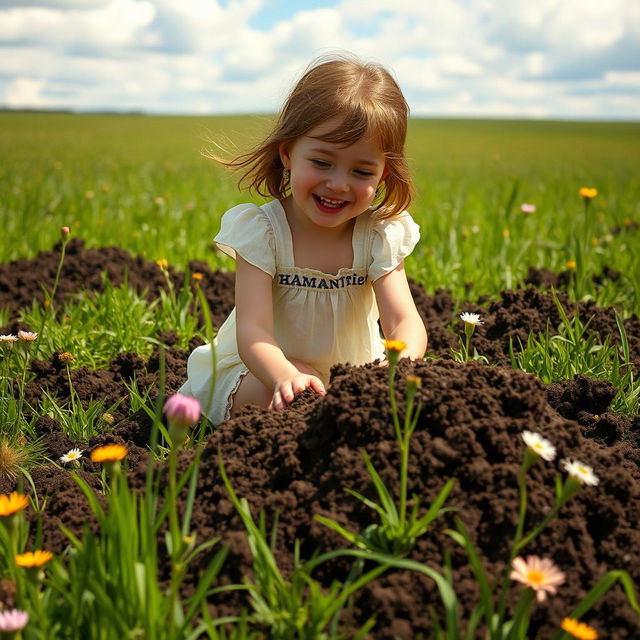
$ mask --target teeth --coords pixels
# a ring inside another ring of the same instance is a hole
[[[324,206],[334,207],[338,207],[344,204],[344,201],[332,200],[319,196],[317,197]]]

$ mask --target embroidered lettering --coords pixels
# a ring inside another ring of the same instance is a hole
[[[331,277],[327,278],[312,276],[282,273],[277,273],[277,284],[283,286],[330,290],[341,289],[347,287],[364,285],[367,281],[367,276],[359,276],[355,274],[349,275],[343,275],[339,277]]]

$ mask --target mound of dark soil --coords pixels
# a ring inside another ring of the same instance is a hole
[[[141,295],[144,291],[150,300],[158,297],[161,290],[167,290],[167,276],[175,289],[183,285],[185,274],[175,270],[169,265],[166,269],[166,275],[157,264],[132,255],[119,247],[109,247],[86,249],[84,240],[75,237],[68,243],[56,293],[56,302],[64,302],[80,291],[101,292],[104,288],[102,275],[106,274],[112,285],[119,286],[125,281]],[[4,329],[8,331],[15,330],[15,316],[20,308],[31,306],[33,302],[42,303],[45,298],[44,290],[52,292],[60,259],[61,245],[56,245],[53,250],[42,252],[32,260],[19,260],[0,265],[0,308],[7,308],[13,316],[13,323]],[[234,303],[233,284],[235,280],[234,274],[212,271],[205,262],[194,261],[189,264],[190,273],[198,272],[202,273],[201,287],[210,306],[213,324],[218,327],[230,312]]]
[[[520,434],[526,429],[540,432],[558,447],[558,461],[536,465],[530,472],[528,526],[536,526],[553,502],[555,473],[561,472],[561,458],[576,458],[593,467],[600,480],[598,487],[584,488],[525,552],[552,558],[568,576],[557,595],[538,607],[533,626],[544,638],[608,569],[626,569],[640,585],[640,422],[608,411],[615,392],[611,385],[581,377],[545,387],[534,377],[505,367],[451,362],[450,350],[459,340],[450,327],[461,333],[455,302],[444,290],[430,296],[414,283],[411,289],[430,333],[432,352],[442,357],[418,363],[400,361],[397,400],[401,415],[404,410],[404,377],[411,372],[423,381],[418,395],[422,408],[410,455],[409,490],[426,506],[450,477],[457,481],[447,503],[457,510],[439,519],[410,555],[414,559],[441,569],[444,548],[452,554],[454,580],[466,618],[479,597],[465,556],[445,532],[457,516],[467,527],[492,578],[502,570],[514,530],[518,506],[516,478],[524,447]],[[283,413],[249,410],[222,425],[208,437],[201,464],[192,528],[200,541],[217,536],[232,549],[220,581],[237,582],[250,573],[250,558],[243,529],[216,470],[219,450],[237,494],[248,499],[256,516],[263,509],[270,521],[279,513],[277,557],[284,571],[290,570],[295,539],[302,541],[302,555],[344,546],[342,539],[313,519],[315,514],[329,516],[348,528],[362,530],[374,521],[374,513],[344,491],[348,487],[374,499],[375,494],[361,455],[365,449],[392,493],[398,493],[398,453],[391,424],[385,369],[374,365],[358,368],[335,366],[328,394],[321,398],[308,391]],[[411,572],[391,571],[359,592],[346,625],[355,629],[375,612],[378,622],[371,637],[387,639],[429,636],[428,608],[440,600],[432,582]],[[485,321],[474,337],[475,347],[497,364],[506,362],[510,337],[525,339],[528,331],[556,327],[560,320],[551,295],[532,288],[507,292],[486,307],[466,304],[462,310],[481,312]],[[55,460],[73,446],[89,448],[104,442],[123,442],[129,445],[129,477],[133,487],[141,487],[151,422],[144,412],[132,414],[126,400],[116,409],[114,427],[90,442],[70,442],[50,416],[39,417],[37,426],[46,455]],[[43,546],[59,552],[67,543],[57,524],[62,523],[78,534],[85,522],[92,523],[89,508],[67,470],[50,466],[32,470],[38,494],[47,500],[43,523]],[[106,269],[115,283],[123,274],[155,296],[165,280],[157,266],[113,249],[84,251],[76,240],[69,252],[83,276],[77,279],[65,270],[59,293],[63,297],[89,285],[100,291],[100,271]],[[135,377],[140,386],[152,385],[157,396],[159,353],[145,362],[134,354],[119,354],[106,370],[71,369],[71,381],[81,402],[104,398],[106,406],[129,395],[124,384]],[[640,622],[628,605],[622,589],[616,585],[585,618],[615,640],[640,637]],[[12,287],[20,272],[29,274],[31,294],[15,303],[13,310],[37,298],[41,283],[52,282],[58,257],[55,251],[33,261],[0,266],[0,307],[18,293]],[[66,370],[55,353],[49,361],[34,361],[26,396],[33,405],[45,388],[64,402],[70,396]],[[224,317],[232,304],[231,276],[211,272],[205,264],[193,263],[191,268],[204,274],[203,284],[216,318]],[[167,365],[166,394],[176,390],[184,378],[187,351],[169,347],[165,352]],[[576,312],[593,315],[592,328],[606,336],[615,322],[613,311],[579,304]],[[243,601],[237,592],[211,600],[217,615],[236,612]],[[346,561],[321,567],[316,575],[326,582],[349,571]],[[637,362],[640,331],[635,317],[626,324]],[[186,589],[193,588],[206,558],[200,558],[191,568]],[[0,478],[0,492],[12,491],[15,483]],[[84,472],[97,470],[92,463],[83,459]],[[177,284],[184,276],[172,273]],[[192,454],[184,452],[183,465]]]
[[[435,360],[421,363],[400,362],[397,400],[402,414],[404,377],[409,372],[422,377],[419,399],[423,409],[411,447],[409,489],[427,506],[449,477],[457,481],[448,501],[471,534],[492,577],[502,570],[517,515],[516,475],[523,451],[522,430],[534,429],[554,442],[559,458],[577,458],[593,467],[601,482],[597,487],[583,489],[541,536],[524,551],[553,558],[568,575],[557,596],[540,606],[534,624],[545,636],[607,570],[624,567],[638,584],[640,577],[640,455],[624,432],[610,442],[585,437],[579,424],[563,417],[550,406],[544,387],[532,376],[506,368]],[[313,519],[314,514],[327,515],[351,529],[362,530],[374,521],[372,512],[344,491],[348,487],[374,498],[374,492],[360,453],[365,449],[391,491],[398,493],[398,454],[391,425],[385,370],[373,365],[359,368],[335,367],[330,391],[323,399],[308,393],[282,414],[252,409],[220,426],[208,439],[201,464],[193,528],[200,540],[218,536],[233,549],[221,580],[234,583],[250,573],[250,560],[241,524],[229,500],[217,470],[218,449],[237,493],[250,501],[255,514],[264,509],[270,519],[278,512],[278,557],[284,571],[291,567],[294,540],[301,539],[303,555],[344,546],[339,537]],[[409,572],[392,571],[361,591],[350,622],[355,628],[374,612],[378,616],[375,638],[412,638],[430,632],[427,604],[439,602],[432,582]],[[60,551],[66,542],[56,525],[60,522],[79,533],[85,520],[91,523],[90,510],[66,470],[47,468],[33,474],[39,492],[48,499],[43,525],[44,546]],[[445,516],[435,523],[430,533],[418,542],[411,558],[441,568],[445,547],[453,553],[454,578],[466,615],[478,598],[465,556],[443,532],[454,516]],[[603,598],[588,617],[611,638],[629,638],[640,634],[640,624],[618,586]],[[132,484],[142,486],[144,443],[150,425],[144,415],[133,416],[113,434],[107,434],[89,445],[110,441],[127,442],[131,448],[130,471]],[[553,480],[561,464],[547,463],[535,466],[530,475],[528,524],[534,526],[553,502]],[[41,428],[52,457],[73,444],[63,439],[50,420]],[[213,602],[218,615],[236,611],[241,602],[237,593]],[[318,577],[327,580],[348,571],[345,562],[319,569]],[[195,563],[189,578],[195,586],[200,566]],[[595,384],[590,388],[593,396],[601,395]],[[89,462],[83,463],[88,471],[95,467]]]

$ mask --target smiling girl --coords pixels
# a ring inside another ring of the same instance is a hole
[[[405,209],[410,204],[413,188],[404,153],[409,108],[395,80],[383,67],[342,56],[319,60],[310,66],[289,94],[272,134],[252,152],[223,164],[244,171],[240,181],[264,196],[274,198],[262,206],[243,204],[225,212],[215,243],[236,261],[235,307],[214,340],[216,359],[215,375],[210,344],[196,348],[188,359],[188,379],[179,392],[199,398],[206,416],[216,425],[249,403],[280,411],[307,387],[323,395],[329,382],[330,367],[342,361],[357,365],[385,357],[377,320],[386,339],[406,342],[405,356],[422,359],[427,345],[426,330],[413,302],[402,262],[419,240],[419,229]]]

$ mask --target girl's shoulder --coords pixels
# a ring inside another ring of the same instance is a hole
[[[264,224],[271,225],[274,218],[281,215],[282,210],[282,206],[278,200],[273,200],[260,205],[253,203],[244,203],[236,205],[225,212],[222,217],[221,221],[222,225],[229,225],[240,226],[250,222],[257,224]]]
[[[265,213],[259,205],[252,203],[242,203],[234,206],[229,209],[223,214],[222,219],[231,220],[241,217],[247,218],[250,217],[255,217],[259,218],[265,216]]]
[[[407,210],[389,218],[379,218],[373,217],[371,229],[374,234],[382,238],[394,239],[395,238],[414,238],[416,243],[420,236],[420,228]]]
[[[234,206],[223,214],[219,231],[214,240],[219,249],[234,259],[238,253],[247,261],[273,276],[275,272],[275,245],[273,229],[269,216],[269,210],[252,203],[245,203]]]
[[[375,220],[372,225],[371,250],[369,273],[370,278],[374,281],[383,275],[393,270],[412,252],[420,238],[420,229],[408,212],[404,211],[395,217]]]

